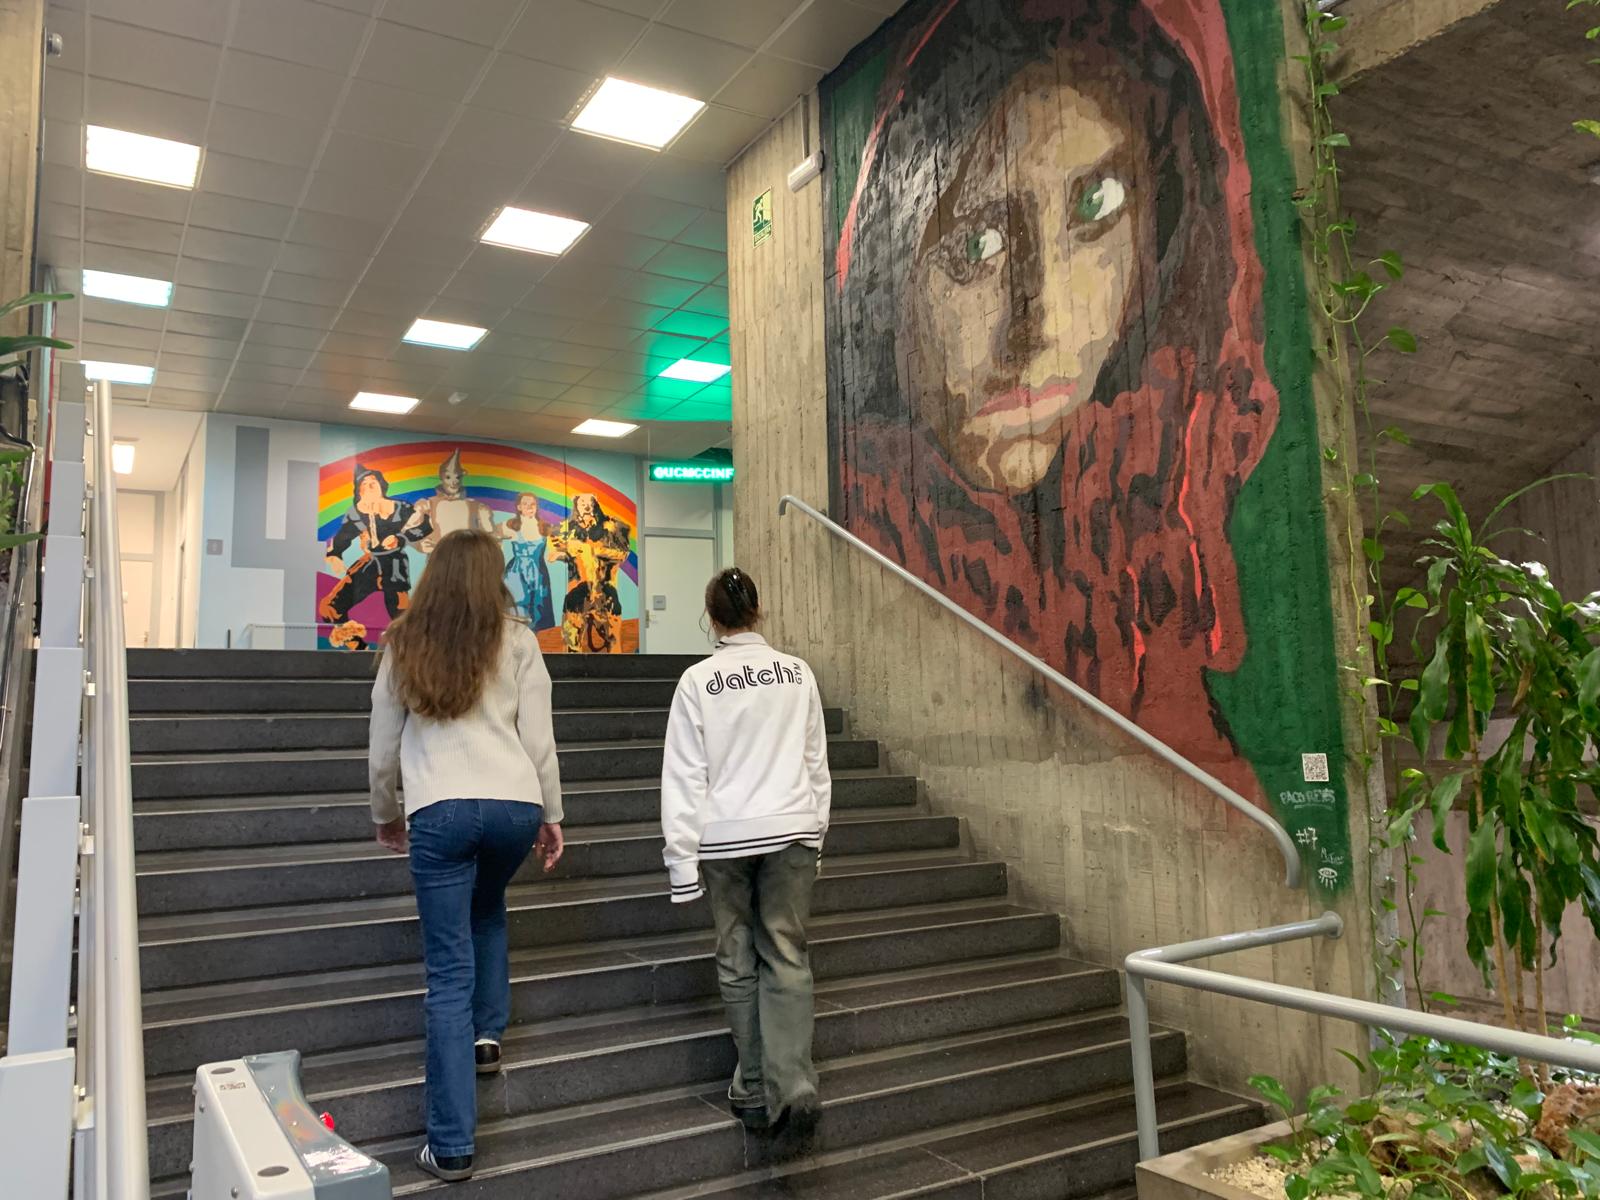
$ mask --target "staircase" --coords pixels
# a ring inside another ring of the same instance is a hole
[[[1133,1179],[1134,1117],[1118,974],[1061,955],[1059,917],[1010,905],[1005,865],[973,858],[958,820],[926,811],[915,779],[886,772],[877,743],[850,735],[843,711],[827,710],[836,811],[815,899],[816,1044],[826,1115],[811,1154],[749,1134],[728,1114],[722,1093],[735,1062],[719,1009],[705,903],[670,905],[660,858],[657,782],[668,706],[685,658],[552,656],[568,851],[553,878],[528,868],[510,892],[514,1024],[505,1037],[505,1075],[479,1083],[478,1175],[451,1197],[840,1197],[1087,1197],[1125,1190]],[[289,1047],[303,1051],[305,1091],[342,1134],[390,1163],[397,1196],[444,1192],[409,1163],[422,1121],[422,986],[418,929],[405,861],[374,844],[366,799],[366,716],[373,660],[364,655],[258,651],[130,651],[130,694],[151,1168],[155,1196],[183,1196],[190,1157],[193,1070],[203,1062]],[[1254,1105],[1187,1081],[1184,1036],[1162,1029],[1154,1041],[1165,1149],[1210,1139],[1259,1123]]]

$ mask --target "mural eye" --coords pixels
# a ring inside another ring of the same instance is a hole
[[[970,264],[988,260],[1002,251],[1005,245],[1004,235],[997,229],[990,227],[972,233],[967,237],[965,247],[966,259]]]
[[[1076,207],[1075,216],[1082,223],[1092,223],[1105,220],[1119,212],[1125,205],[1127,194],[1126,189],[1122,182],[1114,177],[1106,176],[1092,182],[1084,189]]]

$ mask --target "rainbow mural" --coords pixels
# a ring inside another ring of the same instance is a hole
[[[398,442],[361,448],[361,443],[371,436],[370,431],[325,427],[322,435],[325,460],[319,470],[317,529],[319,560],[353,504],[352,487],[356,464],[382,472],[388,483],[388,497],[414,504],[436,494],[441,464],[459,450],[466,495],[492,510],[497,523],[515,515],[518,496],[530,493],[538,498],[540,519],[553,525],[569,516],[573,497],[593,493],[606,514],[628,525],[630,554],[617,579],[637,586],[639,567],[638,516],[635,498],[597,473],[617,459],[615,474],[627,478],[629,459],[592,452],[545,452],[529,447],[479,440],[449,438]],[[380,596],[363,601],[352,613],[375,637],[389,621]],[[317,606],[339,580],[325,571],[319,572],[315,602]],[[558,618],[565,570],[558,564],[550,564]],[[426,567],[426,557],[414,549],[407,551],[413,583]],[[583,470],[565,454],[588,460],[595,470]],[[327,648],[329,627],[323,626],[318,642]]]

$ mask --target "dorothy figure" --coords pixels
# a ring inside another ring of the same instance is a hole
[[[519,609],[535,631],[555,628],[551,585],[546,561],[547,529],[538,516],[538,497],[525,492],[517,498],[516,514],[498,527],[497,533],[509,546],[511,553],[505,572],[505,580]]]

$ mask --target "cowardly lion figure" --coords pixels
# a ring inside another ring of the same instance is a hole
[[[571,514],[549,539],[548,561],[565,563],[568,568],[568,586],[563,605],[562,634],[567,653],[622,653],[622,621],[620,597],[614,583],[616,573],[629,556],[630,527],[624,522],[607,516],[593,493],[574,496]]]

